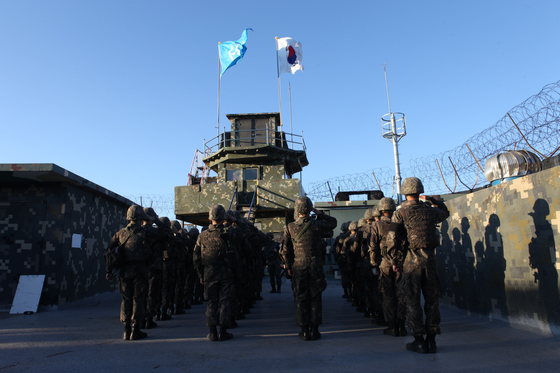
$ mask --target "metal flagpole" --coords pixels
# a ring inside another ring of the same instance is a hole
[[[220,86],[221,78],[220,76],[221,68],[220,51],[219,46],[221,43],[220,41],[218,44],[218,71],[218,90],[217,111],[217,136],[219,137],[219,133],[220,121]],[[218,141],[220,140],[219,139],[218,137]]]
[[[279,68],[278,53],[278,37],[275,37],[276,41],[276,45],[277,63],[277,69],[278,83],[279,101],[280,121],[280,129],[282,132],[282,116],[281,101],[281,97],[280,78]]]
[[[289,99],[290,117],[290,132],[291,136],[292,148],[293,150],[293,135],[292,116],[292,109],[291,90],[291,82],[289,82]]]

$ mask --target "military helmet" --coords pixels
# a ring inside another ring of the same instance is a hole
[[[134,221],[137,220],[149,220],[148,217],[141,206],[135,205],[133,205],[128,208],[126,218],[128,220]]]
[[[272,238],[274,238],[274,233],[270,232],[269,232],[265,234],[267,235],[265,236]]]
[[[198,237],[199,233],[198,229],[194,227],[192,228],[188,231],[189,236],[194,239],[197,237]]]
[[[348,231],[348,227],[349,223],[347,222],[343,222],[345,223],[342,223],[341,227],[341,231],[345,232]]]
[[[151,217],[155,219],[156,218],[158,218],[158,216],[152,207],[146,207],[143,209],[146,214]]]
[[[347,228],[351,231],[356,231],[358,227],[358,222],[354,221],[353,221],[349,224],[349,228]]]
[[[171,222],[169,218],[167,217],[160,217],[159,219],[165,226],[170,227],[171,227]]]
[[[381,215],[381,214],[378,209],[377,206],[376,207],[371,210],[373,210],[372,212],[372,216],[373,218],[378,217],[382,216]]]
[[[358,225],[357,223],[358,228],[361,228],[366,225],[366,219],[362,218],[361,217],[358,221]]]
[[[366,210],[364,214],[364,219],[369,220],[373,220],[373,214],[372,214],[374,209],[372,208],[370,208]]]
[[[405,195],[415,194],[419,194],[424,193],[424,188],[422,183],[419,178],[413,177],[407,177],[403,182],[401,188],[401,193]]]
[[[378,211],[382,212],[383,211],[394,211],[396,210],[396,206],[394,200],[391,198],[383,197],[385,198],[382,198],[377,206]]]
[[[225,208],[221,205],[216,205],[212,206],[209,212],[209,219],[212,220],[224,220],[228,219],[228,217]]]
[[[311,201],[308,197],[304,196],[300,196],[295,202],[295,206],[294,208],[296,216],[303,215],[307,215],[312,211],[313,205]]]
[[[171,221],[172,228],[173,227],[178,231],[180,231],[182,229],[181,224],[179,221],[175,220]]]

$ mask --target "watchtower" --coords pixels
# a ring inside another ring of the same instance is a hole
[[[238,210],[258,228],[265,232],[281,232],[286,224],[292,221],[295,200],[304,193],[299,179],[291,178],[294,174],[301,171],[308,163],[303,135],[286,133],[281,130],[279,113],[256,113],[252,114],[228,114],[227,118],[231,121],[231,130],[222,133],[204,144],[204,167],[216,172],[216,177],[189,178],[190,185],[175,187],[175,213],[178,219],[198,225],[209,225],[208,212],[212,205],[221,204],[227,209]]]

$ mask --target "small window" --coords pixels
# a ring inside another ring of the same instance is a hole
[[[241,170],[237,169],[232,169],[234,170],[227,170],[226,173],[226,181],[234,181],[241,180]]]
[[[250,180],[257,180],[258,178],[258,169],[256,168],[249,168],[251,169],[246,169],[242,170],[244,171],[243,177],[245,181]]]

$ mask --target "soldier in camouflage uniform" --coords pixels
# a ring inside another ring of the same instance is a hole
[[[415,340],[406,345],[407,350],[422,353],[428,352],[433,353],[437,352],[435,338],[436,334],[440,334],[440,323],[439,298],[441,291],[441,287],[437,271],[437,265],[435,251],[440,242],[435,225],[449,218],[449,212],[445,204],[432,197],[428,198],[430,204],[419,201],[419,195],[425,191],[419,178],[412,177],[404,180],[402,186],[402,192],[406,195],[406,200],[393,216],[393,221],[404,225],[407,237],[406,248],[406,255],[403,266],[403,279],[401,285],[405,298],[407,313],[407,321]],[[425,324],[421,304],[421,293],[424,299]],[[423,334],[427,334],[427,340],[424,340]]]
[[[403,246],[406,238],[404,228],[402,224],[391,222],[391,218],[396,208],[394,201],[390,198],[384,198],[379,202],[378,209],[382,215],[379,221],[373,222],[368,241],[368,250],[371,263],[374,268],[379,268],[379,288],[383,295],[383,313],[389,327],[384,330],[384,334],[394,336],[407,336],[405,325],[406,312],[403,295],[399,290],[399,286],[402,279],[402,272],[398,266],[404,261],[404,251]]]
[[[366,291],[366,286],[369,290],[372,284],[366,285],[366,282],[372,278],[366,274],[367,270],[371,276],[371,266],[368,261],[365,260],[362,255],[362,242],[364,234],[365,220],[366,219],[360,218],[357,225],[357,230],[354,239],[350,248],[350,263],[353,268],[352,276],[354,304],[356,305],[356,312],[366,313],[368,311],[366,307],[366,300],[367,296]]]
[[[365,224],[362,229],[363,233],[362,234],[361,242],[359,242],[360,249],[360,265],[361,275],[364,286],[365,302],[367,309],[364,315],[373,319],[372,322],[378,325],[386,325],[383,312],[382,303],[382,297],[378,288],[378,269],[371,265],[369,253],[369,238],[372,232],[374,219],[373,214],[374,208],[369,208],[364,215]]]
[[[163,271],[162,294],[162,305],[161,316],[157,319],[164,321],[172,319],[171,313],[174,311],[174,303],[176,267],[177,257],[178,253],[177,242],[174,235],[176,231],[171,225],[171,221],[166,217],[161,217],[161,221],[173,231],[168,235],[163,253]]]
[[[149,275],[148,279],[149,283],[149,288],[147,298],[147,303],[146,322],[145,327],[148,329],[157,327],[157,324],[153,320],[160,312],[162,297],[163,260],[163,251],[166,245],[166,240],[171,231],[169,227],[154,228],[151,221],[145,221],[144,225],[147,230],[153,231],[158,229],[164,234],[151,234],[152,237],[157,237],[149,243],[152,249],[151,257],[149,265]],[[146,214],[154,219],[160,219],[151,206],[143,209]]]
[[[355,293],[354,278],[354,262],[352,257],[351,248],[353,244],[356,234],[358,227],[358,221],[351,221],[348,226],[349,234],[343,241],[339,255],[339,263],[344,266],[344,271],[348,274],[349,288],[349,292],[350,294],[347,300],[348,302],[352,302],[352,305],[356,305],[355,300],[359,298],[359,294]]]
[[[183,229],[180,222],[176,220],[172,221],[172,225],[177,232],[175,235],[175,239],[177,250],[177,257],[175,277],[176,278],[175,293],[175,314],[177,315],[185,313],[184,297],[188,270],[188,263],[193,261],[188,259],[188,248],[191,240],[188,236],[181,233]]]
[[[318,328],[322,323],[322,292],[326,287],[326,281],[323,271],[324,253],[322,237],[332,236],[332,231],[337,225],[336,219],[314,208],[310,199],[306,197],[300,197],[296,200],[294,209],[296,221],[287,225],[284,230],[284,242],[283,253],[289,275],[293,276],[293,288],[296,306],[296,321],[301,330],[299,337],[303,340],[316,340],[321,337]],[[317,215],[317,219],[313,219],[309,215],[312,211]]]
[[[334,242],[333,251],[335,263],[337,264],[341,275],[341,279],[342,285],[344,291],[343,298],[349,298],[349,290],[351,286],[351,283],[349,278],[349,274],[346,268],[347,263],[344,261],[344,257],[341,256],[342,245],[344,241],[350,234],[348,230],[348,222],[344,222],[341,226],[341,233],[335,238]]]
[[[127,220],[131,221],[126,227],[118,231],[112,238],[106,251],[113,251],[120,250],[123,263],[119,270],[119,287],[122,297],[120,319],[124,326],[123,340],[138,340],[148,336],[139,329],[144,320],[146,305],[146,297],[148,293],[148,264],[152,250],[148,242],[156,239],[160,232],[144,229],[143,220],[151,220],[161,227],[161,222],[157,219],[149,217],[140,206],[132,205],[127,212]],[[113,280],[112,268],[108,264],[106,277],[109,281]]]
[[[187,277],[185,285],[184,294],[185,303],[184,306],[185,309],[190,309],[192,304],[193,300],[195,285],[198,281],[198,277],[194,268],[193,261],[193,254],[196,243],[199,233],[197,228],[193,227],[187,233],[186,229],[182,229],[181,233],[189,238],[187,249]]]
[[[193,261],[199,275],[203,279],[205,294],[208,299],[208,303],[206,312],[207,322],[210,332],[207,338],[212,341],[226,341],[234,336],[226,330],[233,324],[231,304],[235,295],[234,274],[236,262],[235,253],[232,249],[232,242],[236,243],[237,239],[229,229],[223,225],[228,216],[222,205],[215,205],[210,209],[209,218],[212,224],[208,229],[199,235],[194,251]],[[220,328],[219,335],[217,329],[218,324]]]
[[[270,241],[263,249],[263,255],[267,263],[268,267],[268,272],[270,277],[271,289],[270,293],[281,293],[282,277],[282,271],[280,258],[278,252],[279,248],[279,244],[274,240],[274,234],[270,232],[266,234]]]

